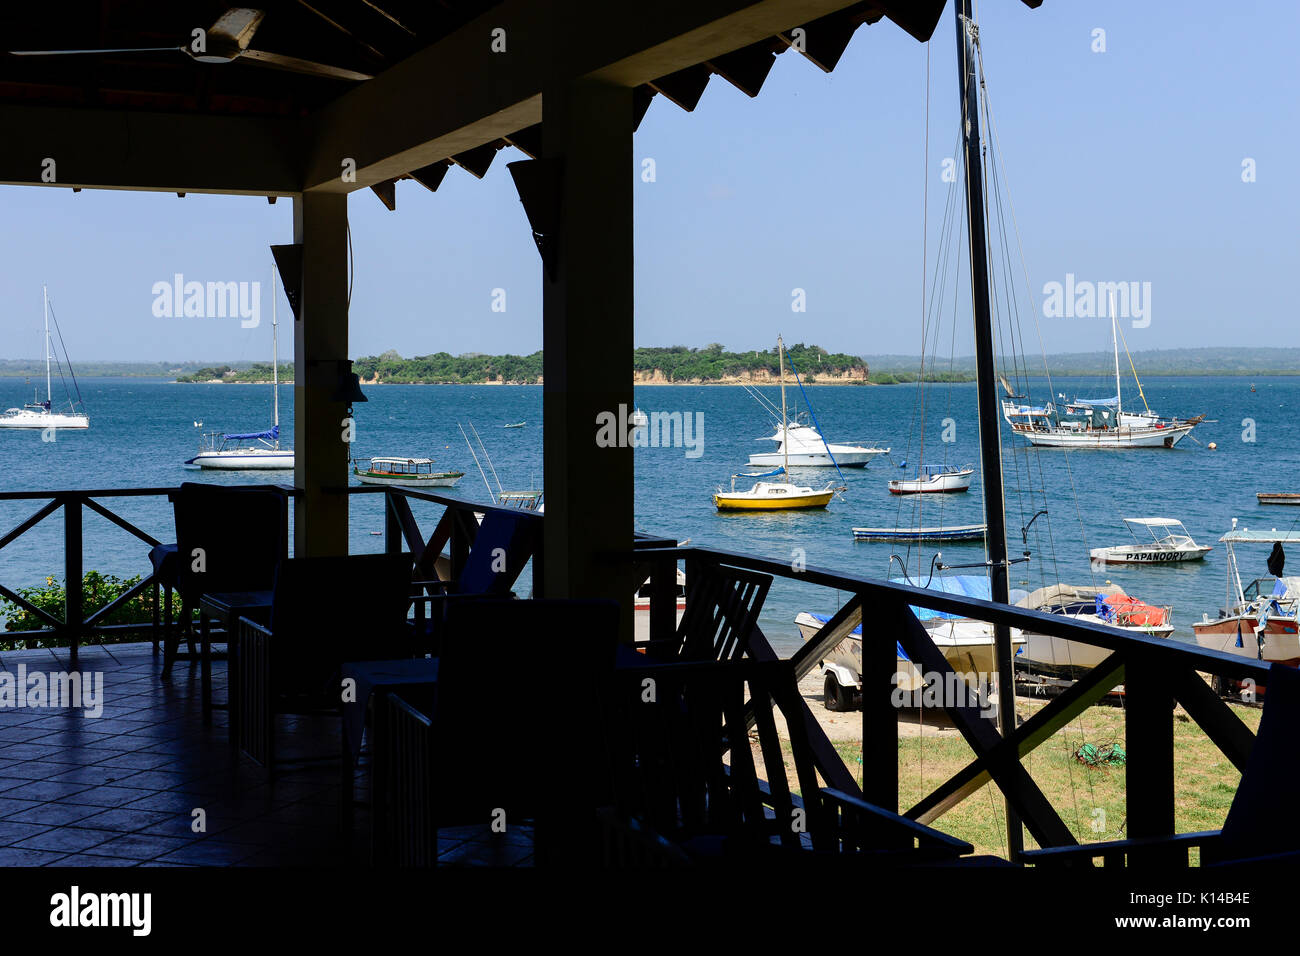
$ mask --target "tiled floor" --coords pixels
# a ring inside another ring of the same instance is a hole
[[[197,665],[179,662],[168,680],[159,678],[160,662],[149,643],[82,648],[80,663],[82,674],[103,673],[103,711],[97,718],[69,708],[0,706],[0,866],[230,866],[335,866],[368,860],[367,813],[359,808],[349,851],[339,828],[339,730],[337,718],[282,718],[281,755],[290,762],[271,783],[262,769],[228,749],[225,712],[216,711],[211,728],[202,724]],[[532,853],[530,833],[494,836],[471,827],[439,832],[442,863],[449,865],[529,865]],[[0,653],[0,671],[66,672],[69,668],[65,649]],[[225,666],[214,663],[215,699],[224,700]],[[356,797],[366,799],[364,767],[357,777]]]

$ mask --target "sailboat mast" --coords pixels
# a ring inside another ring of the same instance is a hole
[[[45,337],[45,355],[47,370],[47,403],[52,407],[51,359],[48,296],[47,286],[43,285],[43,302]]]
[[[778,343],[779,373],[780,377],[782,406],[782,435],[783,469],[785,480],[789,481],[788,466],[788,432],[786,396],[784,374],[784,363],[783,340],[779,334]]]
[[[976,358],[978,417],[991,598],[996,603],[1009,604],[1009,591],[1001,443],[985,229],[975,55],[972,42],[976,29],[970,13],[970,0],[955,0],[953,7],[955,15],[967,209]],[[1000,623],[994,626],[995,649],[998,678],[998,719],[1004,737],[1015,728],[1015,687],[1009,627]],[[1009,799],[1006,805],[1007,841],[1009,856],[1014,862],[1023,849],[1022,825]]]
[[[278,326],[276,306],[276,295],[275,268],[273,264],[271,290],[273,341],[273,390],[274,396],[273,409],[273,424],[278,430],[279,418],[278,373]],[[275,447],[279,447],[278,431]]]
[[[1118,348],[1114,293],[1112,292],[1109,298],[1109,308],[1112,324],[1112,338],[1114,354],[1114,361],[1116,388],[1116,398],[1117,406],[1115,427],[1119,428],[1122,415],[1122,404],[1120,374],[1118,358]]]

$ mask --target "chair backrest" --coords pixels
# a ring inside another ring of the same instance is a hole
[[[1247,765],[1223,826],[1218,858],[1228,860],[1300,851],[1300,831],[1293,825],[1296,796],[1300,791],[1300,762],[1296,758],[1297,741],[1300,737],[1300,670],[1276,662],[1270,669],[1264,695],[1265,701],[1260,723]]]
[[[173,498],[178,550],[179,589],[187,601],[194,602],[201,593],[267,590],[272,587],[277,564],[288,555],[288,507],[285,493],[273,487],[236,487],[184,482]]]
[[[406,623],[411,575],[411,558],[408,553],[286,559],[280,563],[275,575],[270,623],[273,659],[276,673],[290,678],[290,687],[309,692],[338,688],[333,682],[343,662],[362,660],[387,660],[411,655]]]
[[[718,662],[682,663],[619,671],[614,760],[615,804],[624,815],[639,817],[672,841],[686,841],[708,835],[727,838],[732,848],[768,845],[774,840],[790,849],[802,846],[804,832],[815,840],[823,828],[824,817],[812,753],[806,738],[791,733],[794,781],[803,798],[797,804],[774,716],[773,703],[786,715],[793,715],[799,693],[789,661],[734,660]],[[752,695],[761,771],[755,761],[746,716],[746,686]],[[799,725],[795,720],[786,721],[793,732]]]
[[[439,791],[438,819],[448,822],[488,823],[494,810],[504,810],[507,826],[523,817],[544,817],[547,806],[589,802],[593,815],[600,786],[608,780],[599,760],[603,755],[606,723],[592,705],[612,674],[620,610],[615,602],[562,600],[481,600],[449,604],[439,669],[435,721],[439,772],[445,776]]]
[[[509,594],[515,582],[536,550],[541,534],[541,522],[536,515],[509,510],[495,510],[485,513],[455,585],[455,592],[465,594]]]
[[[676,659],[684,661],[735,660],[745,655],[762,607],[773,579],[769,575],[732,567],[705,566],[688,573],[686,607],[676,633]]]

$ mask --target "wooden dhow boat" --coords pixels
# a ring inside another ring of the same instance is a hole
[[[1300,666],[1300,576],[1284,576],[1285,560],[1284,544],[1300,545],[1300,531],[1254,530],[1238,527],[1234,518],[1232,529],[1220,539],[1227,551],[1227,594],[1225,603],[1212,619],[1208,613],[1192,625],[1197,644],[1201,647],[1264,661]],[[1236,547],[1245,544],[1270,544],[1274,545],[1267,561],[1268,576],[1243,581]]]

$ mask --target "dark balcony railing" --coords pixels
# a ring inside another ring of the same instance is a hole
[[[1269,668],[1264,663],[1183,643],[1129,633],[1052,614],[814,567],[795,570],[789,564],[760,557],[699,547],[675,547],[673,542],[641,535],[629,556],[629,595],[649,577],[651,640],[671,639],[676,623],[676,573],[679,562],[685,563],[688,609],[709,569],[744,569],[827,588],[850,596],[819,632],[790,658],[797,676],[807,675],[832,648],[862,624],[863,769],[860,794],[877,807],[899,811],[898,714],[893,701],[897,668],[896,641],[922,673],[940,675],[946,687],[965,688],[910,607],[922,607],[1110,650],[1105,660],[1004,737],[982,709],[975,691],[944,697],[942,708],[974,752],[974,760],[902,814],[920,823],[931,823],[990,781],[999,787],[1041,847],[1072,846],[1078,842],[1024,766],[1023,758],[1118,685],[1125,685],[1127,833],[1138,840],[1174,834],[1173,708],[1177,702],[1239,771],[1244,769],[1254,742],[1254,735],[1197,672],[1268,686]],[[64,514],[63,564],[68,588],[63,620],[34,606],[0,581],[0,594],[48,625],[27,635],[55,635],[71,644],[74,663],[77,644],[103,634],[145,630],[149,625],[109,625],[102,622],[117,608],[155,582],[151,573],[111,604],[86,616],[80,586],[84,572],[83,513],[93,511],[152,548],[159,541],[107,507],[101,499],[171,495],[171,488],[0,493],[0,501],[42,501],[36,511],[0,538],[0,550],[61,509]],[[478,528],[475,514],[498,510],[498,506],[402,488],[350,488],[348,493],[385,495],[385,550],[411,552],[417,578],[454,575],[468,555]],[[832,786],[857,792],[859,782],[822,736],[817,768]],[[420,501],[444,508],[431,534],[424,535],[411,508]],[[760,661],[778,656],[756,625],[747,653]],[[542,562],[534,555],[534,590],[540,594]]]

